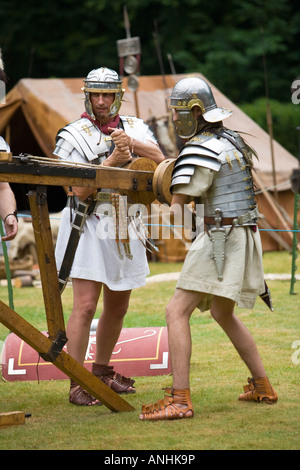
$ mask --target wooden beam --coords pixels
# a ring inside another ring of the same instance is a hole
[[[76,168],[74,168],[74,175],[64,176],[64,170],[70,170],[70,167],[56,167],[56,174],[59,169],[59,174],[52,175],[43,173],[42,170],[46,166],[40,165],[32,166],[26,173],[18,172],[18,168],[22,169],[22,164],[15,164],[13,171],[0,162],[1,181],[24,184],[40,185],[71,186],[112,189],[144,191],[148,193],[152,191],[152,187],[153,171],[132,170],[121,168],[107,167],[95,168],[95,178],[80,176],[76,176]],[[48,171],[51,172],[50,166]]]
[[[112,411],[134,411],[133,407],[90,372],[64,351],[61,351],[55,360],[51,361],[58,368],[95,397],[99,400]],[[27,343],[40,354],[46,358],[54,343],[47,337],[0,300],[0,319],[1,323]]]
[[[1,152],[0,150],[0,161],[2,161],[11,162],[12,160],[12,153],[8,152]]]
[[[36,245],[37,254],[43,293],[46,313],[49,337],[52,341],[56,339],[59,332],[65,332],[65,325],[57,272],[54,251],[47,201],[47,188],[39,186],[34,190],[30,190],[28,194],[32,218],[32,222]]]

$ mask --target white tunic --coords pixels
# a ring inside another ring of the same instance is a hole
[[[113,226],[112,217],[98,214],[91,214],[87,219],[84,225],[84,230],[80,237],[71,271],[70,277],[96,281],[106,284],[111,290],[120,291],[130,290],[145,285],[146,277],[149,273],[145,247],[138,237],[130,224],[128,228],[130,239],[130,248],[132,260],[125,255],[123,243],[115,239]],[[56,261],[58,270],[61,266],[71,230],[70,217],[70,208],[66,207],[63,212],[55,250]],[[130,129],[129,133],[124,124],[124,131],[142,142],[149,140],[155,142],[153,135],[148,127],[140,119],[130,118]],[[74,162],[87,163],[86,157],[74,148],[67,154],[59,155],[59,150],[55,152],[62,159]],[[84,118],[76,122],[85,122],[89,127],[91,122]],[[105,142],[105,135],[101,133],[101,142]],[[100,141],[100,132],[97,128],[97,140]],[[93,135],[96,133],[93,128]],[[105,157],[101,157],[102,162]],[[120,258],[119,247],[121,252]]]
[[[212,243],[207,233],[202,231],[193,243],[187,255],[177,283],[177,288],[201,292],[205,294],[198,307],[201,311],[210,310],[214,295],[223,297],[233,300],[240,307],[253,309],[257,296],[265,291],[262,258],[262,249],[260,235],[256,227],[256,232],[250,226],[233,227],[226,242],[224,271],[222,281],[218,279],[215,263],[212,257],[213,251]],[[206,168],[197,167],[190,185],[178,185],[172,193],[191,195],[197,191],[198,195],[205,192],[212,183],[214,172]],[[230,227],[226,231],[229,233]]]

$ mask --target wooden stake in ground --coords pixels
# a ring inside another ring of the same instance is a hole
[[[15,412],[0,413],[0,428],[2,428],[14,425],[21,425],[25,424],[25,418],[31,415],[28,414],[28,415],[21,411],[13,411]]]

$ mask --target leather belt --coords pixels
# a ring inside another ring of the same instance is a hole
[[[259,217],[259,212],[257,207],[256,206],[253,210],[249,211],[246,213],[239,216],[233,217],[222,217],[222,225],[242,225],[251,223],[256,224],[257,220],[258,215]],[[216,221],[214,217],[208,217],[204,216],[204,222],[208,225],[216,225]]]
[[[235,217],[226,218],[222,217],[222,225],[232,225],[234,220],[238,219]],[[209,225],[215,225],[216,223],[215,218],[213,217],[204,217],[204,222]]]

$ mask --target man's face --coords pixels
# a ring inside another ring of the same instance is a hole
[[[108,117],[110,111],[110,107],[114,101],[115,96],[114,93],[90,93],[90,98],[93,110],[93,112],[97,120],[101,122],[109,122],[110,119],[111,121],[111,117]]]

